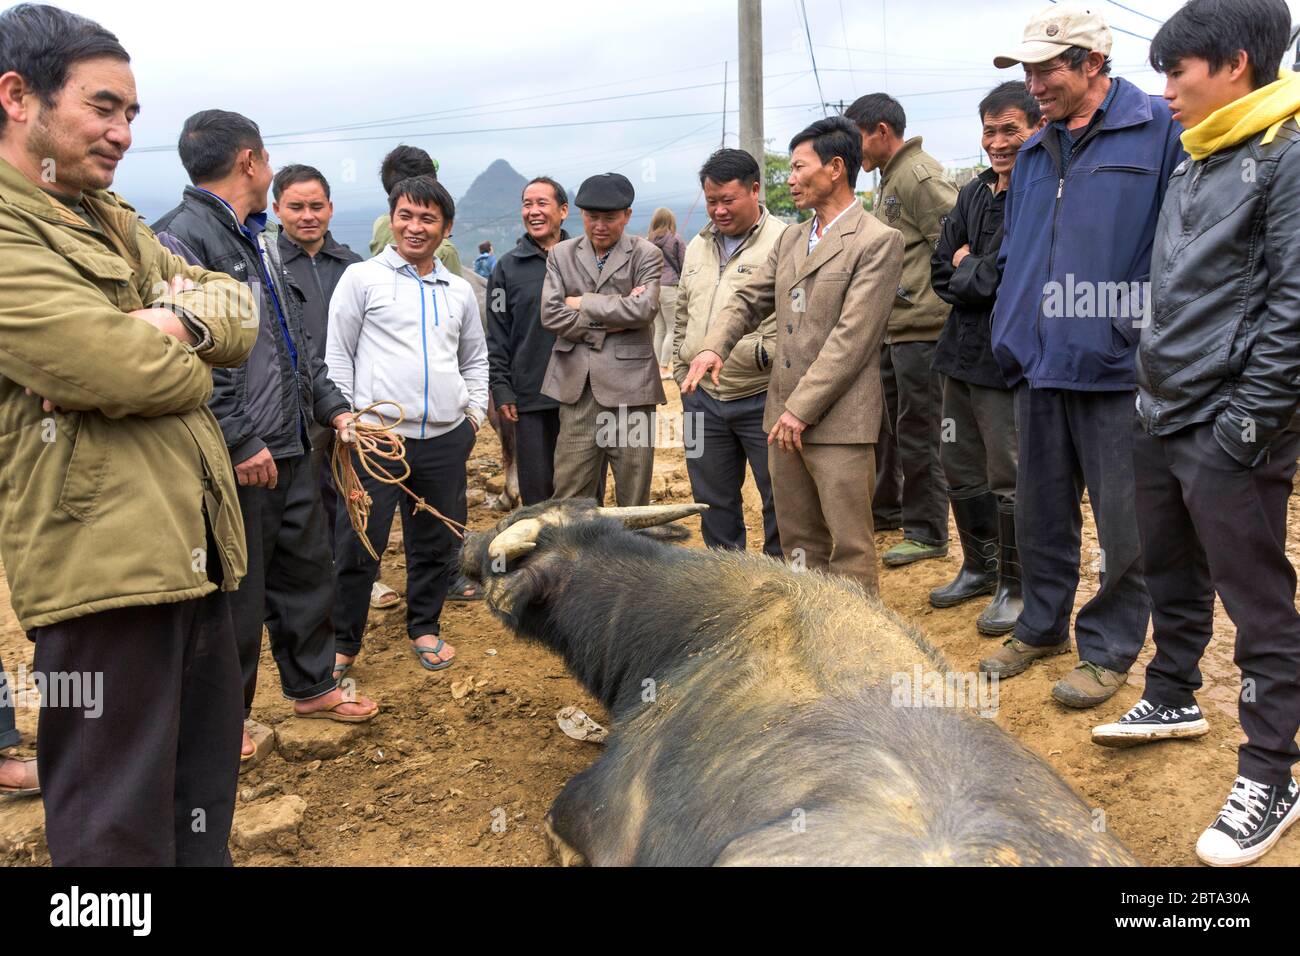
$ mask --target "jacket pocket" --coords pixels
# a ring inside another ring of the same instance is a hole
[[[653,342],[643,340],[638,342],[615,345],[614,356],[619,359],[648,359],[654,357]]]
[[[565,353],[572,351],[576,343],[574,341],[557,336],[552,350],[556,352]]]
[[[58,508],[79,521],[87,523],[93,520],[109,463],[111,451],[111,442],[96,440],[94,419],[86,413],[78,413],[72,451],[65,474],[58,501]]]

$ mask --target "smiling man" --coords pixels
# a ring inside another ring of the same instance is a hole
[[[993,591],[994,598],[977,619],[977,629],[985,635],[1002,635],[1013,629],[1021,607],[1021,586],[1014,518],[1017,461],[1016,430],[1013,397],[992,353],[989,338],[990,321],[1001,275],[996,262],[1002,241],[1006,196],[1020,146],[1042,125],[1039,107],[1022,82],[1012,81],[994,88],[979,105],[983,145],[991,166],[960,190],[955,208],[945,217],[942,233],[931,260],[932,282],[936,294],[952,307],[935,348],[933,370],[943,377],[943,421],[952,423],[952,431],[939,450],[963,553],[963,564],[952,582],[931,592],[930,603],[937,608],[952,607]]]
[[[542,393],[542,385],[556,336],[541,324],[541,303],[548,256],[557,244],[570,238],[562,225],[569,212],[567,191],[556,181],[543,175],[526,184],[521,197],[521,215],[524,233],[511,251],[502,256],[491,271],[486,296],[488,313],[487,330],[491,392],[502,417],[516,425],[516,455],[520,495],[525,506],[546,501],[554,495],[554,454],[560,426],[557,400]]]
[[[1192,0],[1165,23],[1152,41],[1150,63],[1167,77],[1165,97],[1186,131],[1182,139],[1192,158],[1175,170],[1161,211],[1152,259],[1153,320],[1142,329],[1138,358],[1139,406],[1134,434],[1138,522],[1146,579],[1153,603],[1155,655],[1146,669],[1143,699],[1117,722],[1095,728],[1092,739],[1109,747],[1204,735],[1210,728],[1193,695],[1201,686],[1199,662],[1213,635],[1216,591],[1236,628],[1234,659],[1241,668],[1240,724],[1247,740],[1238,749],[1238,775],[1218,816],[1196,842],[1199,859],[1214,866],[1247,864],[1266,853],[1300,816],[1300,791],[1292,775],[1300,717],[1300,616],[1295,608],[1296,572],[1287,553],[1287,510],[1300,451],[1300,143],[1300,73],[1278,73],[1290,30],[1290,14],[1283,0]]]
[[[474,288],[436,259],[436,251],[452,227],[456,206],[444,187],[429,176],[416,176],[395,184],[389,198],[393,241],[372,259],[347,268],[330,305],[327,362],[335,381],[364,422],[380,423],[379,415],[364,410],[380,402],[379,414],[391,421],[399,407],[404,420],[394,428],[405,440],[406,487],[456,523],[467,521],[467,462],[488,407],[488,356]],[[410,498],[394,484],[379,481],[357,462],[356,467],[372,503],[367,533],[374,552],[381,555],[387,545],[394,509],[400,507],[406,562],[407,631],[413,653],[423,668],[436,671],[451,665],[456,650],[440,638],[440,615],[455,573],[460,542],[444,523],[425,511],[413,512]],[[361,539],[339,520],[335,630],[336,669],[345,674],[361,649],[372,587],[380,567]],[[402,462],[380,462],[393,475],[401,478]]]
[[[1079,665],[1053,687],[1052,697],[1070,707],[1091,707],[1108,699],[1124,682],[1143,644],[1151,607],[1142,576],[1133,480],[1132,422],[1135,397],[1135,347],[1148,309],[1151,248],[1168,178],[1183,158],[1178,126],[1164,101],[1111,74],[1112,33],[1097,8],[1062,4],[1040,9],[1025,26],[1022,45],[993,59],[999,69],[1023,65],[1025,81],[1048,123],[1021,149],[1010,180],[999,264],[1003,274],[992,322],[992,348],[1007,384],[1015,389],[1018,453],[1016,533],[1022,564],[1023,607],[1012,637],[979,664],[982,671],[1010,678],[1040,659],[1070,652],[1070,622],[1080,577],[1083,491],[1087,490],[1101,548],[1084,565],[1099,576],[1099,591],[1079,609],[1074,625]]]
[[[215,367],[239,366],[256,338],[251,294],[228,276],[188,265],[163,247],[130,207],[107,189],[132,142],[131,124],[140,109],[129,56],[114,36],[96,23],[53,7],[23,4],[0,13],[0,549],[18,620],[35,644],[35,671],[51,677],[90,673],[102,680],[102,714],[43,699],[39,722],[38,751],[48,845],[54,865],[217,865],[230,862],[227,846],[235,799],[241,714],[240,678],[229,599],[246,572],[246,551],[234,476],[218,424],[207,406]],[[36,783],[4,778],[1,787]],[[0,746],[13,742],[0,726]]]

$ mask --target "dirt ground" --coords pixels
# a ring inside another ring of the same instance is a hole
[[[380,701],[383,712],[360,730],[319,721],[295,721],[281,696],[269,651],[264,650],[254,716],[283,734],[281,748],[241,778],[233,855],[238,865],[548,865],[553,863],[541,827],[548,806],[568,778],[596,759],[598,746],[571,740],[558,729],[554,714],[565,705],[577,703],[602,722],[606,716],[552,655],[514,639],[480,604],[449,604],[443,618],[443,637],[458,650],[456,665],[437,674],[420,670],[404,639],[404,606],[372,615],[364,649],[353,672],[359,691]],[[1150,641],[1125,688],[1108,704],[1094,711],[1071,711],[1050,700],[1050,686],[1072,666],[1072,657],[1058,657],[1002,684],[996,721],[1051,764],[1146,865],[1195,865],[1194,840],[1218,810],[1234,778],[1240,729],[1235,712],[1240,679],[1232,660],[1234,629],[1220,606],[1216,614],[1215,638],[1202,665],[1206,685],[1199,697],[1213,730],[1204,738],[1120,752],[1094,746],[1088,738],[1093,723],[1117,718],[1139,698]],[[927,592],[950,579],[959,564],[955,529],[949,558],[882,572],[882,597],[942,647],[955,671],[971,671],[995,643],[978,635],[973,624],[983,602],[941,612],[928,606]],[[0,801],[0,864],[47,864],[39,801]],[[10,612],[4,577],[0,573],[0,657],[12,675],[33,651]],[[680,447],[657,452],[655,501],[689,500],[683,453]],[[471,490],[500,473],[500,446],[486,429],[469,464]],[[382,579],[401,594],[406,584],[397,529],[383,560]],[[1096,591],[1097,575],[1089,569],[1097,540],[1090,521],[1085,530],[1080,606]],[[1300,866],[1300,836],[1290,835],[1259,865]],[[761,546],[761,513],[752,480],[745,490],[751,549]],[[37,710],[22,707],[17,717],[25,739],[17,753],[32,753]],[[1300,499],[1292,497],[1289,527],[1292,562],[1300,549]],[[469,510],[472,528],[489,527],[500,516],[478,503]],[[901,537],[895,532],[876,535],[881,551]],[[702,547],[695,520],[690,546]],[[266,824],[288,814],[289,825]]]

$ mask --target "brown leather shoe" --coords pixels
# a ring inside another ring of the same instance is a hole
[[[1002,678],[1013,676],[1025,670],[1036,660],[1068,653],[1072,648],[1068,637],[1060,643],[1043,647],[1029,645],[1015,638],[1008,638],[994,654],[980,661],[979,671],[983,673],[995,674]]]
[[[1062,704],[1076,708],[1088,708],[1106,701],[1127,682],[1129,672],[1115,672],[1084,660],[1064,678],[1056,683],[1051,695]]]

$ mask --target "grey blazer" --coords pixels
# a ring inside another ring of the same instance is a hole
[[[603,269],[597,270],[594,251],[586,235],[558,243],[549,254],[542,296],[541,325],[557,336],[542,387],[542,393],[565,404],[577,403],[589,375],[595,401],[607,407],[661,404],[666,401],[653,344],[653,324],[658,311],[663,257],[658,248],[645,239],[625,234],[612,249]],[[571,310],[565,304],[565,297],[581,295],[581,309]],[[640,295],[630,295],[633,288],[646,287]]]

